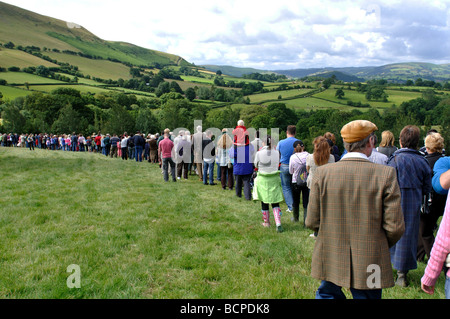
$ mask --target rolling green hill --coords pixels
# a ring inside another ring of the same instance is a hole
[[[6,43],[11,42],[16,46],[34,46],[43,49],[64,51],[79,52],[86,56],[93,56],[114,61],[137,65],[190,65],[187,61],[178,56],[144,48],[131,44],[123,42],[106,41],[96,36],[81,26],[71,23],[38,14],[15,6],[0,2],[0,43]]]
[[[338,72],[342,75],[357,77],[365,80],[378,79],[384,79],[396,82],[403,82],[407,80],[414,80],[421,77],[423,80],[440,81],[450,81],[450,65],[446,64],[438,65],[430,63],[411,62],[409,63],[400,63],[390,64],[382,66],[366,67],[329,68],[304,69],[286,70],[276,70],[274,72],[292,77],[302,78],[303,77],[316,75],[322,73]],[[340,76],[336,77],[340,80]]]
[[[338,80],[341,80],[346,82],[357,81],[361,82],[373,79],[384,79],[396,82],[404,82],[408,80],[415,80],[419,78],[432,81],[450,81],[450,64],[446,64],[438,65],[430,63],[410,62],[398,63],[379,66],[357,67],[349,67],[335,68],[331,67],[323,68],[312,68],[285,70],[261,70],[249,68],[242,68],[229,66],[209,65],[203,65],[207,69],[213,71],[221,70],[225,74],[240,77],[245,74],[258,73],[273,73],[285,75],[294,78],[299,78],[319,76],[326,78],[334,74]]]

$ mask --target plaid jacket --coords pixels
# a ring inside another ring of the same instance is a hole
[[[401,207],[400,189],[397,182],[395,169],[385,165],[375,164],[363,158],[347,158],[333,164],[329,164],[319,167],[314,175],[312,182],[306,221],[306,226],[318,232],[312,259],[312,276],[317,279],[329,281],[341,287],[361,289],[382,288],[392,287],[394,282],[389,250],[400,238],[404,231],[404,222]]]

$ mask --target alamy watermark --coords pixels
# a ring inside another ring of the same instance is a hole
[[[191,135],[193,145],[193,149],[189,148],[183,150],[182,155],[174,148],[172,158],[177,162],[192,163],[192,153],[202,155],[193,157],[193,163],[203,163],[203,158],[210,158],[214,157],[213,153],[213,149],[218,147],[218,142],[221,136],[226,133],[230,136],[233,141],[233,147],[236,153],[234,163],[245,163],[251,160],[249,152],[246,148],[255,138],[258,131],[260,141],[266,142],[269,135],[270,137],[272,147],[275,147],[279,141],[279,128],[271,128],[270,131],[266,128],[260,128],[257,130],[254,128],[239,128],[241,127],[219,129],[214,127],[205,129],[203,128],[201,120],[194,120],[194,131]],[[203,149],[202,140],[206,138],[206,133],[210,133],[214,144],[209,145]],[[174,140],[180,134],[190,130],[180,127],[182,128],[177,128],[172,131]],[[259,150],[253,149],[254,154]],[[217,154],[217,148],[214,152]],[[200,135],[195,135],[200,133]]]
[[[68,288],[72,289],[73,288],[81,288],[81,270],[79,265],[75,264],[72,264],[67,267],[67,272],[72,274],[68,276],[66,283]]]
[[[370,289],[381,289],[381,268],[379,265],[375,264],[370,264],[367,268],[367,272],[370,273],[366,281],[367,287]]]

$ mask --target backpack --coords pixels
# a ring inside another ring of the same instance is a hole
[[[305,187],[307,184],[308,173],[306,167],[306,163],[302,163],[300,168],[297,174],[296,182],[297,186],[301,187]],[[298,159],[298,156],[297,157]]]

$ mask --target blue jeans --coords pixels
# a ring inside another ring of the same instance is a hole
[[[204,184],[208,184],[207,179],[207,174],[209,174],[209,183],[212,184],[213,184],[214,180],[214,162],[210,163],[207,163],[205,160],[203,163],[203,182]]]
[[[289,165],[287,164],[281,164],[280,168],[280,172],[281,182],[283,194],[285,201],[286,204],[291,212],[293,209],[293,197],[291,187],[292,176],[289,172]]]
[[[346,299],[346,297],[342,291],[341,287],[334,284],[334,283],[327,281],[322,281],[321,284],[316,293],[316,299]],[[350,290],[354,299],[381,299],[382,293],[382,289],[365,290],[350,288]]]
[[[446,299],[450,299],[450,277],[447,277],[446,275],[445,288],[445,293]]]
[[[171,168],[171,174],[173,183],[174,182],[176,182],[176,165],[172,158],[164,158],[162,159],[163,177],[165,182],[168,182],[169,178],[168,173],[169,164]]]
[[[142,162],[142,155],[143,147],[141,146],[135,146],[135,157],[136,161]]]

